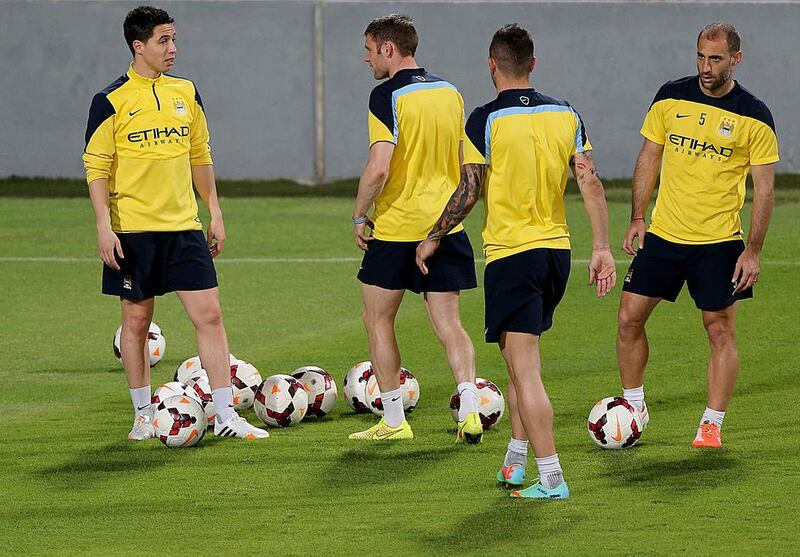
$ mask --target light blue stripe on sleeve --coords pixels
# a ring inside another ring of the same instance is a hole
[[[540,105],[531,107],[512,107],[499,110],[490,114],[487,120],[485,135],[486,163],[490,163],[491,130],[493,123],[496,119],[511,115],[526,114],[532,114],[548,112],[574,112],[571,107],[559,105]]]
[[[392,106],[394,126],[393,133],[393,139],[395,144],[397,144],[399,131],[398,122],[397,103],[400,96],[421,90],[429,90],[445,88],[451,89],[457,91],[456,87],[447,81],[435,81],[433,82],[423,82],[411,84],[400,88],[396,90],[392,93]]]

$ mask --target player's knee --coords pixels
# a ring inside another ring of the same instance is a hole
[[[194,316],[193,320],[196,328],[217,328],[222,327],[222,314],[220,306],[218,304],[205,307]]]
[[[726,320],[716,320],[705,323],[705,325],[710,343],[715,346],[723,346],[733,342],[735,342],[735,330],[732,324]]]
[[[123,335],[130,335],[134,338],[141,339],[147,335],[151,320],[149,316],[145,315],[126,315],[124,320]]]
[[[618,328],[620,337],[624,339],[625,337],[637,336],[644,331],[646,320],[642,315],[637,312],[633,311],[629,308],[621,307],[618,316]]]

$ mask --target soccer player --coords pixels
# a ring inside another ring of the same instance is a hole
[[[455,189],[459,179],[459,154],[464,118],[463,99],[452,84],[418,66],[414,58],[418,40],[413,21],[406,16],[392,14],[373,20],[366,29],[364,61],[372,68],[375,79],[389,79],[373,89],[369,102],[369,158],[360,180],[352,218],[356,245],[365,252],[358,278],[362,284],[365,324],[368,335],[370,356],[382,397],[384,415],[378,424],[365,431],[349,435],[352,440],[410,439],[414,435],[404,416],[400,386],[400,355],[394,328],[395,317],[406,290],[424,294],[427,312],[435,334],[443,345],[460,395],[461,405],[458,418],[457,441],[479,442],[482,434],[475,377],[474,348],[459,319],[459,291],[477,287],[472,249],[466,233],[460,226],[443,239],[436,272],[424,277],[415,265],[415,248],[423,240]],[[371,219],[366,216],[374,202],[375,210]],[[367,225],[374,230],[370,237]]]
[[[134,58],[127,72],[94,96],[89,113],[83,159],[96,222],[98,251],[104,264],[102,293],[120,297],[122,310],[121,353],[135,413],[134,424],[128,438],[135,441],[153,437],[149,360],[145,355],[147,334],[154,310],[154,298],[175,290],[195,328],[200,358],[208,374],[217,417],[214,427],[215,435],[266,439],[268,433],[247,423],[233,409],[228,347],[218,296],[217,279],[212,258],[222,251],[225,236],[224,223],[216,191],[206,119],[200,95],[192,81],[164,74],[174,65],[177,50],[174,20],[162,9],[143,6],[129,12],[124,22],[124,36]],[[212,215],[205,239],[192,186],[193,182]]]
[[[760,273],[759,256],[766,234],[773,205],[774,165],[779,159],[773,118],[766,105],[733,79],[734,71],[742,59],[740,36],[730,24],[714,23],[703,28],[697,39],[697,74],[664,84],[655,96],[640,132],[645,138],[634,169],[631,220],[624,238],[623,249],[634,257],[624,281],[618,316],[617,354],[624,397],[637,408],[645,426],[650,419],[644,396],[643,377],[649,354],[645,325],[655,306],[663,299],[674,302],[685,281],[697,308],[701,311],[710,346],[710,356],[707,372],[708,398],[692,447],[721,447],[721,428],[740,368],[735,337],[735,301],[752,297],[752,288]],[[740,214],[745,198],[745,182],[749,169],[753,173],[754,197],[750,230],[746,247],[743,241]],[[648,230],[645,215],[661,168],[660,187]]]
[[[540,336],[551,327],[555,309],[564,294],[570,269],[570,240],[565,216],[564,195],[568,172],[571,167],[583,197],[592,230],[593,248],[589,264],[589,282],[596,285],[597,296],[604,296],[613,288],[617,275],[608,242],[607,210],[603,186],[597,174],[585,128],[579,114],[565,101],[546,96],[530,87],[530,75],[536,63],[533,40],[526,30],[515,24],[503,26],[494,34],[489,49],[488,69],[499,96],[493,101],[474,110],[467,121],[461,182],[425,241],[417,249],[417,263],[423,273],[433,273],[438,265],[435,254],[441,247],[444,236],[464,219],[485,189],[486,210],[483,233],[486,268],[484,277],[486,342],[498,343],[509,373],[508,397],[512,426],[512,438],[497,480],[501,485],[522,486],[525,479],[528,440],[532,442],[540,480],[528,488],[512,491],[512,497],[562,499],[570,497],[556,450],[553,433],[553,411],[541,378]]]

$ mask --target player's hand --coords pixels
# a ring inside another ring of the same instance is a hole
[[[98,229],[97,236],[98,253],[100,258],[106,265],[115,270],[120,270],[120,266],[116,260],[115,251],[119,258],[124,259],[124,255],[120,241],[118,237],[108,225]]]
[[[439,240],[427,239],[419,243],[416,249],[416,263],[423,275],[427,275],[429,271],[427,267],[426,262],[434,253],[439,246]]]
[[[616,269],[614,260],[609,248],[593,249],[589,264],[589,284],[596,284],[596,294],[600,297],[605,296],[616,285]]]
[[[224,224],[222,216],[215,217],[217,218],[212,217],[208,227],[207,236],[207,244],[212,258],[216,257],[222,250],[226,238]]]
[[[624,237],[623,246],[623,250],[630,255],[635,256],[638,250],[639,249],[644,247],[644,241],[646,230],[646,226],[644,220],[640,219],[636,219],[631,221]],[[638,241],[635,245],[634,241],[638,238]]]
[[[760,273],[760,259],[759,252],[750,246],[747,246],[737,260],[732,280],[734,287],[734,292],[741,292],[752,286],[758,280]]]
[[[374,223],[368,219],[365,223],[359,224],[354,224],[354,236],[356,245],[363,251],[368,251],[368,244],[373,238],[371,234],[367,232],[367,227],[374,228]]]

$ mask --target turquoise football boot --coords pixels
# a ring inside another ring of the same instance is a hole
[[[551,499],[549,500],[569,499],[569,491],[567,483],[563,482],[553,489],[546,489],[539,481],[533,485],[525,489],[519,491],[515,490],[510,493],[511,497],[520,498]]]
[[[504,487],[518,487],[524,484],[526,473],[526,469],[524,465],[520,464],[512,464],[508,466],[502,466],[497,475],[497,483]]]

